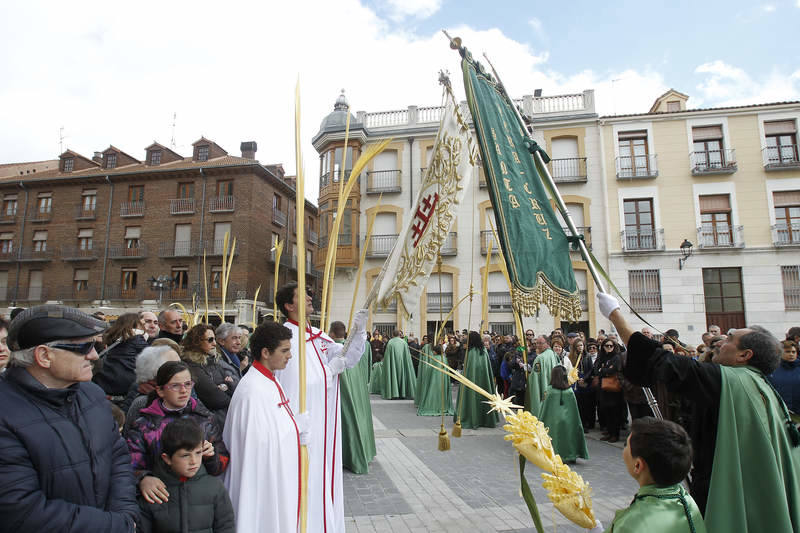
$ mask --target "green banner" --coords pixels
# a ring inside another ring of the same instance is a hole
[[[467,98],[479,143],[489,193],[495,216],[500,247],[505,258],[512,286],[512,303],[515,310],[529,316],[536,313],[540,305],[545,304],[555,317],[576,322],[582,314],[579,295],[569,254],[569,242],[553,210],[536,166],[532,153],[540,148],[529,137],[520,124],[513,109],[492,77],[466,51],[462,67]]]

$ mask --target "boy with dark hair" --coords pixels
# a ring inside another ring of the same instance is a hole
[[[651,417],[644,417],[633,420],[627,444],[623,451],[623,459],[629,473],[641,486],[629,508],[617,512],[608,532],[619,533],[633,532],[662,533],[684,532],[705,533],[706,529],[698,506],[681,484],[692,464],[692,448],[688,434],[679,424],[665,420],[657,420]]]
[[[226,489],[218,478],[207,475],[202,461],[204,437],[202,429],[192,419],[178,419],[164,427],[161,439],[162,452],[161,459],[155,467],[154,475],[163,481],[170,495],[169,500],[161,504],[149,503],[140,495],[139,502],[141,509],[141,531],[148,533],[197,532],[202,531],[235,532],[234,512]]]

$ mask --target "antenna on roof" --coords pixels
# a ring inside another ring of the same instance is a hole
[[[64,128],[62,125],[59,130],[59,155],[60,155],[64,152],[63,147],[63,141],[65,137],[64,132]]]
[[[173,115],[172,130],[171,143],[171,149],[174,150],[176,149],[175,131],[176,123],[176,112],[174,112]]]

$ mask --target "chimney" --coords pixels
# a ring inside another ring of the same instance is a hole
[[[95,151],[92,160],[102,165],[103,161],[103,152],[101,152]]]
[[[257,150],[257,144],[254,140],[240,143],[241,156],[242,158],[251,159],[255,159],[255,154]]]

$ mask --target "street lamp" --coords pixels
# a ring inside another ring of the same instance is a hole
[[[693,253],[693,244],[686,239],[684,239],[683,243],[679,246],[682,253],[683,257],[679,259],[679,270],[682,270],[683,266],[685,262]]]
[[[162,301],[163,291],[171,290],[174,287],[175,281],[172,277],[165,275],[161,275],[157,277],[151,277],[149,281],[151,285],[151,289],[155,291],[156,289],[159,293],[159,298],[158,303],[160,308]]]

